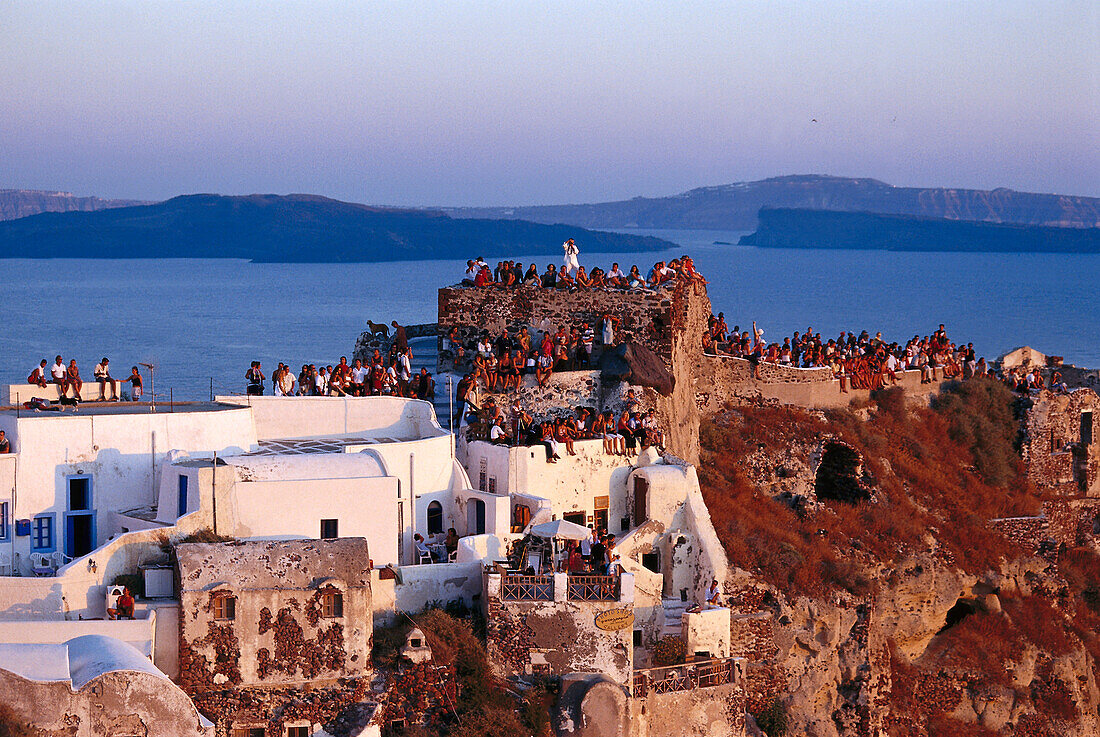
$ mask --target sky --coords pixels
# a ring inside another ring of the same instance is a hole
[[[1100,3],[1023,1],[731,2],[374,2],[265,2],[0,0],[0,188],[55,189],[106,197],[161,199],[184,193],[308,192],[370,204],[431,206],[557,204],[667,195],[697,187],[801,173],[873,177],[896,185],[995,188],[1100,196]]]

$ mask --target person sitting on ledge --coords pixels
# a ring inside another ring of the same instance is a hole
[[[546,272],[542,275],[542,282],[541,286],[544,288],[553,288],[557,287],[558,275],[555,264],[548,264]]]
[[[106,386],[110,384],[112,392],[111,401],[118,401],[119,397],[118,386],[118,381],[113,379],[109,373],[109,361],[107,357],[103,357],[102,361],[93,368],[93,375],[99,386],[99,400],[106,400]]]
[[[60,391],[63,396],[68,387],[68,378],[62,355],[56,356],[54,364],[50,367],[51,375],[51,379],[50,383],[60,386]]]
[[[67,369],[66,374],[68,385],[72,387],[75,399],[82,401],[81,390],[83,385],[75,359],[71,359]]]
[[[118,597],[114,603],[114,607],[108,608],[107,613],[109,618],[117,620],[126,619],[133,620],[135,604],[134,600],[128,588],[124,587],[122,592]]]
[[[5,430],[0,430],[0,454],[7,454],[11,453],[11,449],[10,442],[6,436]]]
[[[706,602],[708,605],[721,606],[721,593],[717,579],[713,579],[708,591]]]
[[[28,376],[26,383],[45,388],[48,384],[46,377],[48,363],[46,359],[42,359],[39,366],[35,367]]]
[[[620,268],[618,262],[614,262],[610,270],[606,275],[606,280],[607,286],[620,289],[628,287],[627,277]]]

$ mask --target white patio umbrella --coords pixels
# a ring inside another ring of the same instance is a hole
[[[583,540],[591,537],[591,529],[565,520],[556,520],[535,525],[530,530],[530,535],[546,539]]]

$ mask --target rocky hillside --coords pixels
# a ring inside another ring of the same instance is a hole
[[[567,226],[553,226],[522,221],[457,220],[438,212],[371,207],[310,195],[271,195],[227,196],[202,194],[177,197],[157,204],[84,212],[47,213],[0,223],[0,252],[12,257],[37,258],[237,258],[263,262],[358,262],[501,256],[511,254],[548,254],[560,259],[562,241],[572,236],[587,251],[616,252],[659,250],[673,247],[672,243],[651,237],[595,232]]]
[[[0,220],[8,220],[26,217],[45,212],[91,211],[135,205],[148,204],[138,200],[116,200],[77,196],[66,192],[53,192],[37,190],[7,189],[0,189]]]
[[[1001,188],[990,191],[965,189],[896,187],[873,179],[807,175],[799,175],[694,189],[672,196],[590,204],[499,208],[462,208],[447,211],[457,217],[514,218],[546,223],[563,223],[592,228],[618,228],[754,230],[761,207],[776,207],[895,214],[958,220],[1071,227],[1100,227],[1100,198],[1019,192]]]
[[[837,736],[946,737],[950,735],[1100,735],[1100,562],[1095,537],[1089,546],[1008,537],[1000,519],[1036,515],[1042,505],[1054,503],[1028,484],[1016,445],[1021,406],[998,383],[973,381],[945,391],[934,409],[907,407],[901,394],[889,390],[867,407],[827,413],[768,407],[739,407],[703,424],[700,481],[716,527],[735,568],[732,600],[742,619],[769,633],[751,653],[753,678],[770,683],[772,698],[752,705],[764,726],[787,722],[787,734]]]

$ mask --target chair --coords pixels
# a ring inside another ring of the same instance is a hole
[[[418,564],[432,564],[433,560],[430,552],[426,551],[418,551]]]
[[[55,573],[51,554],[39,553],[31,553],[30,557],[31,567],[33,574],[40,577],[53,576]]]
[[[13,567],[12,565],[11,554],[7,552],[0,552],[0,576],[13,576]]]
[[[60,551],[55,551],[51,556],[53,567],[55,570],[73,561],[73,558],[64,554]]]

